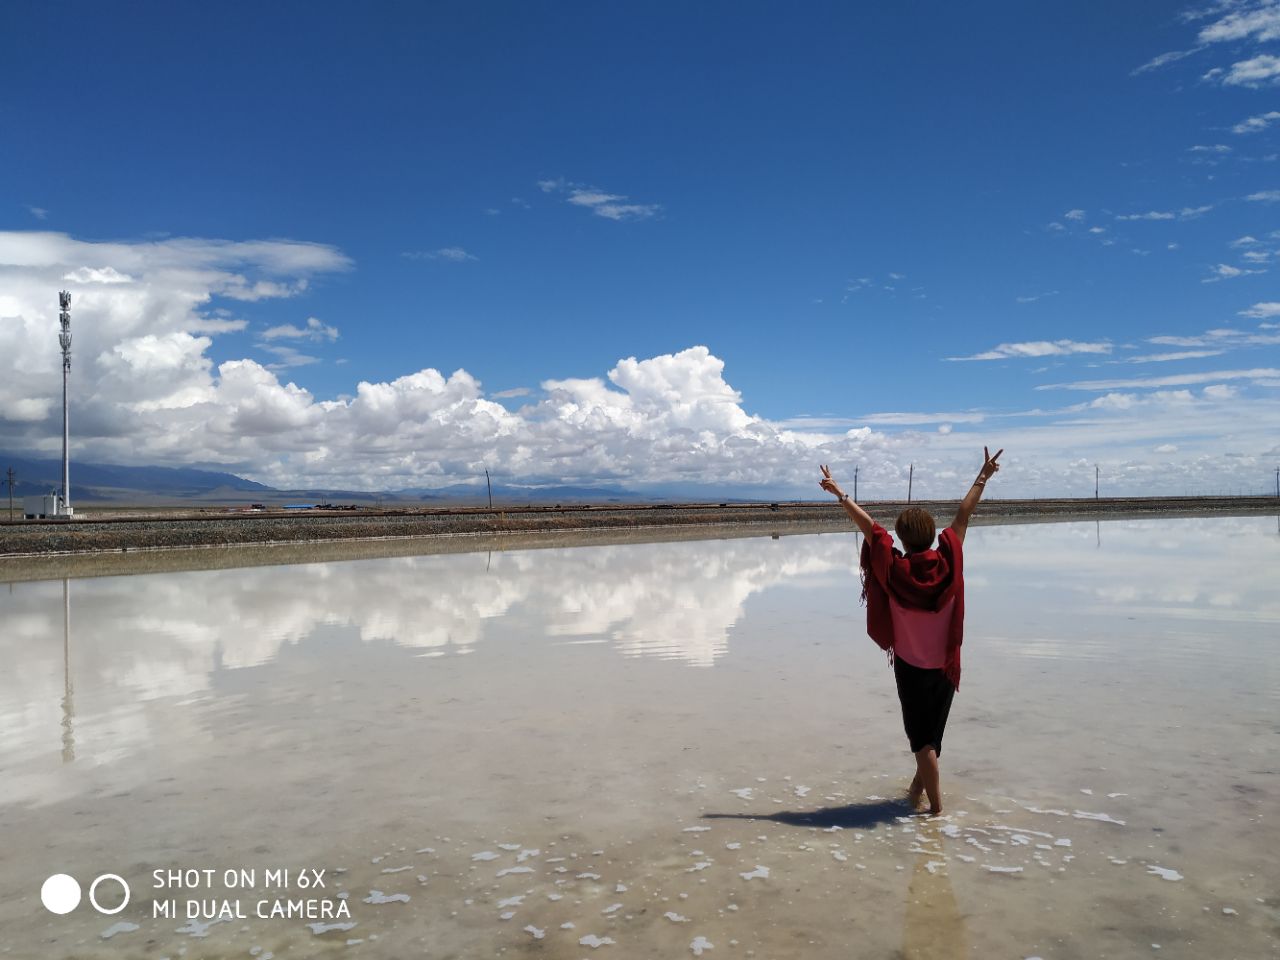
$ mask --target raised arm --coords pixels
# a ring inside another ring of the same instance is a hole
[[[994,456],[990,455],[987,447],[984,447],[984,464],[972,486],[961,501],[951,528],[963,543],[970,517],[980,501],[987,480],[1000,469],[996,459],[1003,453],[1003,449],[998,450]]]
[[[868,513],[843,491],[832,477],[828,466],[820,465],[823,477],[820,481],[820,485],[825,491],[836,495],[846,512],[857,525],[865,537],[871,537],[874,522]]]

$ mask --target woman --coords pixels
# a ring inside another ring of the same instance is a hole
[[[836,496],[865,537],[861,558],[863,597],[867,606],[867,630],[872,639],[891,655],[906,733],[918,767],[909,790],[909,801],[917,810],[924,794],[928,795],[930,815],[942,814],[938,757],[950,706],[960,678],[960,650],[963,634],[964,603],[962,546],[969,520],[981,497],[986,483],[997,470],[1002,448],[993,457],[984,446],[984,466],[961,502],[951,526],[943,530],[934,549],[935,520],[924,510],[913,507],[902,511],[894,526],[906,552],[897,551],[889,534],[840,488],[825,465],[819,486]]]

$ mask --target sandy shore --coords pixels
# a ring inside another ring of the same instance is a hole
[[[311,544],[338,542],[468,537],[537,539],[552,534],[605,534],[610,542],[657,529],[699,531],[692,536],[722,536],[728,527],[778,527],[795,525],[836,530],[851,524],[840,507],[826,501],[732,504],[585,505],[565,507],[533,506],[344,512],[302,511],[249,512],[208,509],[192,511],[99,511],[71,521],[0,521],[0,565],[33,558],[240,545]],[[992,500],[982,504],[974,524],[1168,516],[1215,516],[1280,513],[1280,497],[1188,497],[1051,500]],[[906,503],[889,501],[864,504],[873,517],[888,526]],[[957,501],[917,501],[945,524],[956,508]],[[459,550],[486,549],[470,542]]]

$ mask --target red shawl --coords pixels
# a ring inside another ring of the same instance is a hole
[[[958,690],[960,675],[960,649],[963,638],[964,603],[962,543],[951,527],[940,533],[938,548],[906,555],[897,550],[889,533],[880,524],[874,524],[872,535],[864,541],[861,553],[863,597],[867,607],[867,632],[882,649],[893,650],[895,639],[889,601],[890,593],[903,607],[930,612],[939,610],[954,596],[955,602],[949,624],[945,673],[952,686]]]

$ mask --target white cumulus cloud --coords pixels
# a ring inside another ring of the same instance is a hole
[[[1115,381],[1133,387],[1070,386],[1107,393],[1155,389],[1131,404],[1013,413],[978,409],[915,413],[886,402],[892,413],[842,414],[771,420],[754,413],[709,345],[697,345],[657,356],[625,357],[607,368],[489,395],[473,371],[440,371],[420,360],[389,381],[361,381],[329,400],[288,379],[287,371],[310,361],[297,347],[334,341],[338,330],[316,316],[257,338],[272,363],[244,357],[214,361],[219,335],[245,327],[234,302],[246,290],[284,298],[351,264],[340,251],[322,245],[283,241],[230,242],[189,238],[154,242],[89,243],[57,233],[0,233],[0,449],[56,456],[60,446],[60,371],[54,336],[59,286],[71,290],[74,340],[72,379],[73,454],[80,460],[140,464],[215,464],[277,487],[430,488],[482,479],[486,467],[510,484],[621,484],[635,488],[692,485],[721,492],[757,489],[818,497],[816,463],[832,463],[846,476],[859,464],[863,488],[878,496],[901,495],[910,463],[921,495],[956,495],[973,476],[975,451],[988,442],[1010,449],[1001,479],[1009,493],[1059,492],[1069,462],[1107,452],[1133,459],[1134,490],[1151,489],[1141,453],[1165,442],[1179,445],[1178,457],[1162,465],[1161,479],[1182,489],[1196,478],[1190,459],[1225,441],[1257,458],[1274,446],[1275,403],[1265,392],[1280,372],[1270,368],[1196,374],[1192,380]],[[1112,344],[1054,340],[1000,344],[983,359],[1109,354]],[[1238,397],[1164,389],[1192,384],[1241,386]],[[1274,334],[1258,331],[1234,337],[1205,336],[1211,350]],[[1229,465],[1244,486],[1255,467],[1242,459]],[[1274,315],[1259,303],[1258,317]]]
[[[1205,74],[1205,79],[1216,80],[1227,86],[1242,86],[1252,88],[1273,84],[1280,79],[1280,57],[1267,54],[1260,54],[1249,59],[1234,63],[1225,71],[1219,68],[1212,70]]]
[[[261,339],[268,341],[279,339],[304,339],[316,341],[334,341],[340,336],[337,328],[325,324],[317,318],[313,316],[307,319],[305,326],[301,327],[292,324],[288,324],[271,327],[261,333]]]
[[[649,219],[659,215],[663,209],[660,204],[645,204],[629,202],[626,195],[609,193],[594,187],[573,183],[560,178],[552,180],[541,180],[536,183],[543,192],[564,194],[566,201],[572,205],[587,209],[597,216],[616,221]]]
[[[1239,311],[1240,315],[1252,318],[1263,319],[1280,316],[1280,302],[1272,302],[1256,302],[1252,307]]]
[[[1249,117],[1233,126],[1231,131],[1237,134],[1243,134],[1260,132],[1268,128],[1271,124],[1280,119],[1280,111],[1270,111]]]
[[[990,350],[969,356],[945,358],[951,361],[981,361],[1033,357],[1058,356],[1074,354],[1109,354],[1112,350],[1112,344],[1106,341],[1090,342],[1080,342],[1067,339],[1052,341],[1032,341],[1000,344]]]

